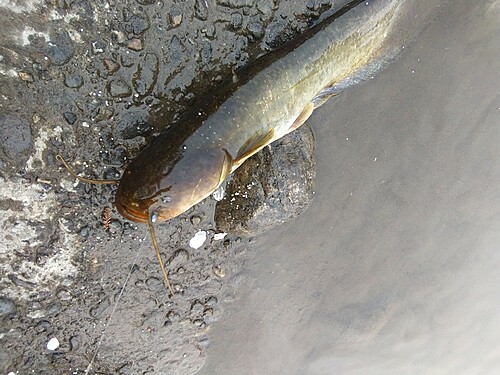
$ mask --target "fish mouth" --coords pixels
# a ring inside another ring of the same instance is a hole
[[[119,199],[115,203],[115,205],[119,213],[125,218],[131,221],[141,223],[148,223],[149,219],[149,214],[144,212],[145,211],[136,210],[127,205],[122,204]]]

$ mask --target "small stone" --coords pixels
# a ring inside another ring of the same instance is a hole
[[[208,12],[207,1],[205,0],[196,0],[195,3],[194,7],[195,13],[195,17],[203,21],[207,20],[208,16]]]
[[[5,297],[0,297],[0,317],[1,317],[9,315],[14,312],[15,308],[15,305],[13,301]]]
[[[199,248],[203,245],[207,238],[207,232],[205,231],[198,231],[195,235],[189,242],[189,246],[194,249],[198,249]]]
[[[119,70],[120,66],[118,63],[110,59],[105,59],[104,58],[103,63],[106,69],[109,74],[113,74],[117,71]]]
[[[213,266],[212,270],[215,275],[220,278],[224,278],[226,275],[226,270],[223,268],[219,266]]]
[[[115,30],[114,30],[110,32],[114,35],[113,40],[118,43],[124,43],[127,39],[127,37],[125,33],[121,31]]]
[[[122,98],[127,97],[131,95],[131,89],[124,80],[120,79],[113,79],[115,80],[111,80],[108,84],[108,91],[111,96],[114,97]]]
[[[68,301],[72,299],[71,293],[68,291],[64,289],[61,289],[57,294],[57,298],[62,301]]]
[[[239,8],[246,7],[250,8],[254,6],[255,0],[217,0],[217,4],[231,8]]]
[[[91,44],[91,48],[92,52],[94,55],[97,54],[102,53],[105,51],[106,45],[101,41],[92,41]]]
[[[263,31],[264,29],[262,23],[258,22],[250,22],[247,27],[249,32],[251,33],[254,38],[259,39],[263,36]]]
[[[47,349],[51,351],[53,351],[60,347],[59,346],[60,344],[58,339],[54,337],[50,339],[47,344]]]
[[[73,336],[72,336],[69,341],[70,346],[70,350],[72,351],[77,350],[80,345],[80,341],[81,341],[79,336],[77,335]]]
[[[241,13],[237,12],[231,14],[230,23],[230,27],[235,30],[240,29],[243,23],[243,17]]]
[[[33,75],[27,72],[22,71],[18,73],[18,75],[22,81],[33,82],[34,80],[34,79]]]
[[[214,234],[213,239],[216,240],[221,240],[225,238],[227,234],[228,233],[222,232],[224,233],[218,233]]]
[[[202,220],[203,219],[199,216],[195,215],[190,218],[191,223],[196,226],[200,224]]]
[[[76,122],[77,118],[76,114],[75,114],[72,112],[64,112],[63,115],[65,119],[68,124],[72,125]]]
[[[178,13],[179,14],[172,14],[172,26],[175,27],[179,26],[181,24],[182,20],[182,14]]]
[[[74,46],[72,41],[67,31],[61,31],[52,36],[50,41],[46,43],[46,53],[48,58],[52,64],[59,66],[63,65],[70,61],[74,53]]]
[[[159,71],[159,60],[157,56],[153,53],[147,53],[144,57],[139,63],[135,72],[132,79],[132,83],[135,90],[139,95],[143,97],[149,94],[153,89],[157,79]]]
[[[80,236],[85,238],[88,237],[89,233],[89,229],[88,226],[83,226],[79,231],[78,233]]]
[[[135,51],[139,51],[143,49],[143,46],[142,39],[138,38],[131,38],[127,43],[127,48],[128,48]]]
[[[73,74],[71,75],[65,76],[65,85],[70,88],[78,88],[82,86],[83,84],[83,79],[81,75],[77,74]]]
[[[35,113],[34,115],[33,113],[32,120],[35,125],[36,124],[41,120],[41,118],[39,114]]]
[[[146,15],[142,14],[137,14],[133,16],[132,16],[130,21],[130,25],[132,33],[135,35],[139,35],[145,32],[150,27],[150,23]]]

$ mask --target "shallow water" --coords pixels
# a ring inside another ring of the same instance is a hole
[[[500,84],[500,5],[498,1],[481,2],[476,6],[462,0],[453,4],[432,23],[401,58],[374,79],[351,89],[316,112],[310,121],[316,133],[317,171],[316,197],[310,208],[294,222],[269,233],[254,245],[254,255],[236,277],[240,284],[235,302],[227,305],[224,319],[213,326],[207,364],[199,374],[496,374],[500,372],[500,290],[500,148],[500,97],[498,91]]]

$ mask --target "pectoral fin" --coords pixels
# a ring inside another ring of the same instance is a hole
[[[233,163],[233,171],[243,163],[246,159],[254,154],[273,141],[274,135],[274,128],[265,133],[256,135],[247,140],[239,150],[236,158]]]
[[[314,104],[312,102],[307,104],[303,110],[296,119],[290,128],[288,129],[287,134],[295,130],[305,123],[312,113],[315,108]]]
[[[232,171],[233,169],[233,161],[231,156],[228,151],[225,148],[223,149],[224,153],[224,158],[220,176],[219,179],[218,185],[220,185]]]

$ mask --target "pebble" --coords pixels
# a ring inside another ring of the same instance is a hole
[[[63,115],[66,121],[69,125],[73,125],[76,122],[77,118],[76,114],[75,114],[72,112],[64,112]]]
[[[144,57],[139,63],[134,74],[132,82],[135,90],[139,95],[144,96],[148,94],[153,88],[158,76],[159,68],[159,60],[157,56],[153,53],[147,53]]]
[[[221,240],[225,238],[227,234],[228,233],[223,232],[222,233],[218,233],[214,234],[213,239],[216,240]]]
[[[243,17],[241,13],[236,12],[231,14],[230,23],[230,27],[235,30],[240,29],[243,23]]]
[[[218,277],[223,278],[226,276],[226,270],[223,268],[219,266],[213,266],[212,271],[213,269],[213,273]]]
[[[74,48],[73,43],[70,38],[68,33],[66,31],[55,34],[51,41],[47,43],[47,49],[46,53],[48,58],[52,64],[59,66],[66,64],[72,57],[74,53]]]
[[[106,47],[105,43],[99,40],[95,40],[91,42],[91,48],[92,52],[94,55],[97,54],[102,53],[104,52]]]
[[[206,0],[196,0],[195,3],[194,7],[195,13],[195,17],[203,21],[207,20],[208,16],[208,9]]]
[[[65,80],[64,82],[67,87],[72,88],[78,88],[82,86],[83,84],[83,79],[81,75],[77,74],[73,74],[65,76]]]
[[[262,23],[256,21],[254,22],[249,23],[247,27],[249,32],[257,39],[260,39],[263,35],[263,31],[264,29]]]
[[[0,317],[6,316],[14,312],[15,308],[15,306],[14,302],[9,299],[5,297],[0,297]]]
[[[32,82],[34,81],[34,79],[33,75],[27,72],[24,72],[22,71],[18,73],[19,78],[23,81]]]
[[[47,344],[47,349],[51,351],[53,351],[60,347],[59,346],[60,344],[58,339],[54,337],[50,339]]]
[[[207,238],[207,232],[205,231],[198,231],[195,235],[189,242],[189,246],[194,249],[197,249],[201,247],[205,242]]]
[[[190,218],[191,223],[196,226],[197,225],[199,225],[201,223],[202,219],[200,216],[195,215]]]
[[[121,79],[112,79],[108,84],[108,90],[109,94],[113,97],[117,97],[122,98],[127,97],[131,95],[131,89],[125,81]]]
[[[143,49],[143,44],[141,39],[139,38],[131,38],[127,43],[127,48],[128,48],[135,51],[139,51]]]
[[[254,4],[255,0],[217,0],[217,4],[231,8],[237,8],[246,7],[251,8]]]
[[[110,59],[105,59],[104,58],[103,63],[106,69],[109,74],[114,74],[119,69],[120,65],[114,61]]]
[[[176,9],[174,9],[171,14],[172,26],[175,27],[179,26],[182,22],[183,16],[182,18],[182,13],[180,13],[180,11]]]

